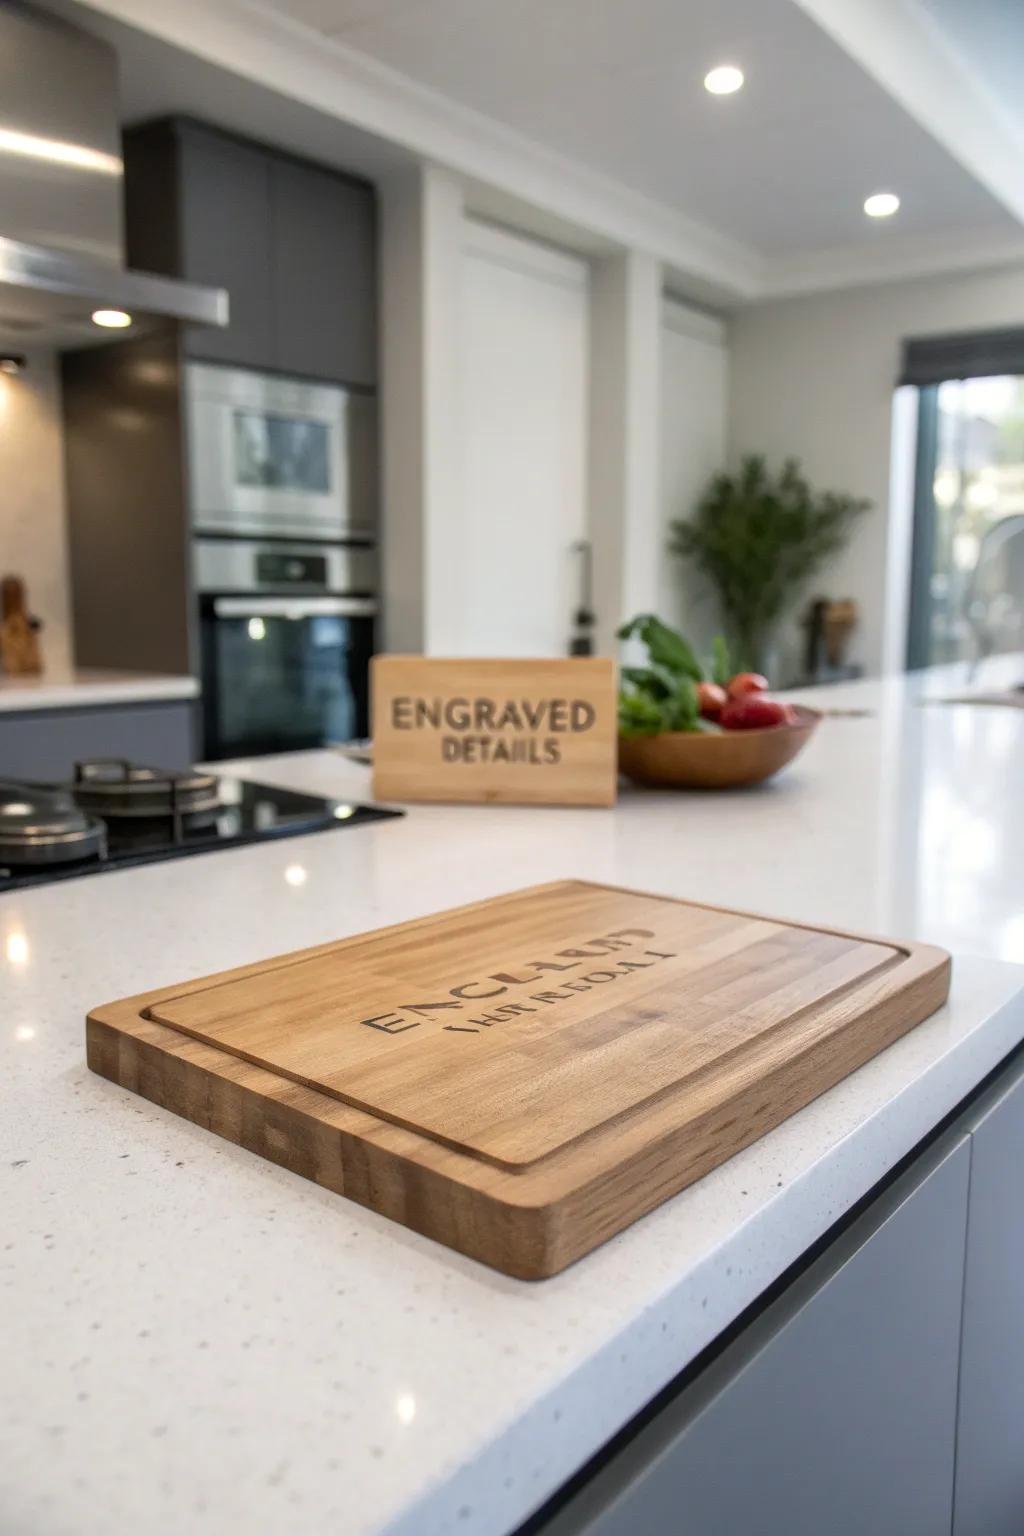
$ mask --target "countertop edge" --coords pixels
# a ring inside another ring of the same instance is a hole
[[[198,678],[186,675],[111,673],[108,678],[92,673],[84,673],[49,681],[45,674],[33,679],[16,679],[0,676],[0,714],[33,713],[46,710],[85,708],[110,705],[186,700],[198,697],[201,691]]]

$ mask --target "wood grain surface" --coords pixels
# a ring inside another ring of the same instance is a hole
[[[385,800],[609,806],[615,802],[617,782],[617,712],[614,663],[611,658],[485,659],[382,655],[373,658],[371,669],[374,796]]]
[[[509,1273],[531,1278],[552,1274],[780,1122],[940,1006],[948,991],[949,957],[925,946],[899,945],[580,882],[565,880],[103,1007],[89,1015],[88,1050],[91,1067],[234,1140]]]

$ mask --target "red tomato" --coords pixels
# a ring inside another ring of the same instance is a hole
[[[791,723],[792,717],[790,705],[771,699],[758,692],[749,692],[744,695],[729,700],[721,714],[719,723],[725,730],[742,730],[770,728]]]
[[[730,699],[735,699],[747,694],[766,692],[769,686],[767,678],[760,674],[749,672],[742,672],[733,676],[727,686],[727,693]]]
[[[715,683],[706,681],[697,684],[697,701],[701,716],[707,719],[717,720],[727,702],[727,695],[725,689]]]

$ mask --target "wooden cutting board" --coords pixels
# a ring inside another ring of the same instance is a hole
[[[86,1048],[92,1069],[264,1156],[515,1276],[538,1278],[555,1273],[779,1123],[940,1007],[949,992],[949,957],[933,947],[890,943],[581,882],[564,880],[107,1005],[89,1015]]]

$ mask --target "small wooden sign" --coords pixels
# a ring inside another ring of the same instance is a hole
[[[372,661],[372,720],[375,797],[386,800],[542,804],[613,805],[617,779],[617,725],[614,663],[611,658],[539,659],[441,659],[383,654]]]

